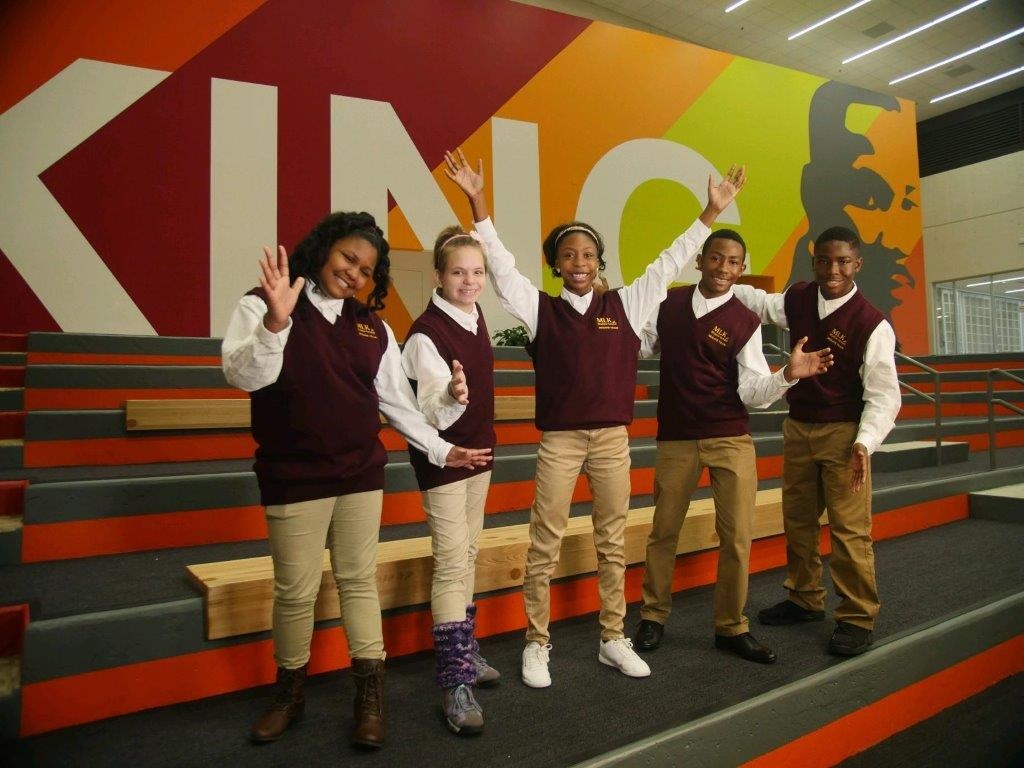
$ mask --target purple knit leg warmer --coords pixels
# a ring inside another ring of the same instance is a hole
[[[475,603],[469,603],[466,609],[466,621],[469,625],[470,641],[470,651],[473,653],[479,653],[480,649],[476,636],[476,619],[477,607]]]
[[[435,625],[432,629],[435,647],[437,683],[440,687],[446,689],[454,688],[462,684],[472,685],[476,678],[476,671],[470,652],[470,642],[472,638],[472,632],[470,620],[460,622],[452,622]]]

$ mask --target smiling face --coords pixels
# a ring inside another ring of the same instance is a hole
[[[582,296],[590,292],[599,272],[598,246],[593,239],[583,232],[572,232],[558,241],[555,262],[555,266],[561,274],[565,288],[570,292]]]
[[[708,242],[704,252],[697,257],[697,269],[703,274],[698,286],[704,298],[717,298],[728,292],[743,272],[745,264],[745,254],[743,245],[732,239],[717,237]]]
[[[334,242],[330,248],[327,258],[318,276],[319,288],[323,294],[333,299],[347,299],[356,296],[372,277],[377,263],[378,255],[377,249],[366,240],[356,235],[350,235]]]
[[[435,271],[435,277],[440,287],[442,298],[467,313],[472,313],[486,283],[486,272],[483,254],[478,246],[472,245],[456,246],[448,252],[444,271]]]
[[[834,299],[842,297],[851,291],[854,285],[854,276],[861,270],[862,260],[858,250],[846,242],[833,240],[816,243],[812,264],[813,277],[825,299]]]

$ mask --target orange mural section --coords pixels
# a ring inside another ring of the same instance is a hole
[[[619,144],[641,137],[659,137],[680,117],[734,59],[732,55],[697,47],[654,35],[595,22],[545,67],[496,113],[497,117],[538,123],[541,213],[543,231],[574,216],[582,185],[601,157]],[[491,168],[490,127],[487,123],[461,144],[469,159],[484,158],[485,173]],[[445,178],[440,165],[433,174],[463,223],[469,223],[466,201],[461,192]]]
[[[901,261],[910,276],[903,276],[892,294],[900,303],[893,309],[892,320],[902,351],[911,354],[926,354],[928,350],[919,167],[916,134],[916,114],[913,103],[900,99],[900,111],[881,110],[866,134],[875,150],[873,154],[861,156],[853,167],[873,170],[887,182],[893,191],[893,197],[887,206],[847,207],[846,211],[856,225],[862,241],[866,243],[880,240],[883,246],[909,254]]]
[[[83,58],[170,71],[174,70],[263,4],[267,0],[218,0],[214,3],[197,0],[179,0],[173,3],[140,2],[136,0],[108,0],[98,3],[87,0],[34,0],[30,2],[8,3],[0,15],[0,47],[7,62],[17,62],[17,66],[0,66],[0,113],[4,112],[77,59]]]

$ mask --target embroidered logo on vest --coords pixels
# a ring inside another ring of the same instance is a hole
[[[618,325],[617,320],[613,317],[596,316],[596,325],[599,330],[618,330]]]
[[[834,328],[827,334],[827,342],[844,351],[847,346],[847,338],[839,329]]]
[[[723,346],[727,346],[729,341],[729,335],[726,331],[715,325],[709,332],[707,338]]]
[[[357,334],[361,337],[375,340],[379,338],[372,324],[360,322],[356,322],[356,326]]]

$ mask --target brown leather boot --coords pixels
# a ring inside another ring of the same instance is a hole
[[[250,740],[260,743],[275,741],[281,737],[292,721],[301,717],[304,711],[304,694],[303,689],[307,669],[307,665],[293,670],[278,668],[277,675],[277,689],[274,700],[268,709],[252,727],[250,731]]]
[[[384,661],[380,659],[353,659],[351,668],[356,690],[354,706],[355,725],[352,738],[354,744],[370,747],[379,747],[383,746],[385,730],[384,710]]]

